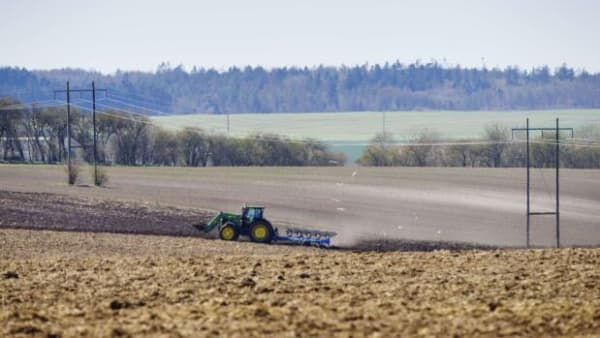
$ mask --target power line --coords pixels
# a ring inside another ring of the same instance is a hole
[[[149,116],[138,113],[129,111],[116,106],[105,104],[97,103],[97,105],[102,106],[115,111],[119,111],[124,112],[131,115],[135,116],[146,117],[146,118]],[[80,101],[84,101],[87,103],[91,102],[83,99],[80,99]],[[108,112],[106,111],[102,113],[108,114]],[[111,114],[113,115],[116,116],[119,116],[115,114]],[[153,122],[149,122],[147,123],[151,123]],[[154,124],[157,126],[159,125]]]
[[[123,91],[111,88],[110,89],[108,93],[109,96],[119,96],[124,97],[137,96],[139,99],[134,98],[134,100],[140,101],[153,102],[157,104],[164,105],[168,105],[168,104],[155,98],[155,97],[146,96],[141,94]],[[115,95],[114,92],[121,93],[121,95]]]
[[[400,147],[409,147],[413,146],[417,147],[422,146],[449,146],[472,145],[488,145],[511,144],[521,144],[526,142],[524,141],[474,141],[464,142],[461,141],[457,142],[442,142],[420,143],[400,143],[396,142],[390,143],[386,142],[386,145]],[[331,143],[324,141],[328,144],[334,146],[366,146],[380,144],[380,142],[373,142],[351,143]]]
[[[263,140],[277,142],[285,144],[286,143],[309,144],[326,144],[326,142],[322,142],[317,140],[300,140],[281,138],[258,134],[254,139]],[[101,114],[121,119],[154,126],[157,127],[161,127],[160,125],[146,120],[141,120],[130,117],[120,115],[105,111],[98,112]],[[79,108],[84,110],[91,111],[91,109],[86,107],[81,106],[72,103],[72,105]],[[145,116],[133,113],[129,113],[130,115],[135,116],[145,117]],[[252,135],[249,135],[245,138],[252,137]],[[232,139],[237,139],[235,137]],[[244,138],[239,138],[240,139]]]
[[[161,110],[157,110],[155,107],[151,108],[146,108],[149,106],[160,106],[163,110],[162,114],[167,115],[173,115],[163,111],[173,112],[172,108],[173,102],[171,101],[167,102],[161,101],[154,97],[145,96],[140,94],[130,93],[114,89],[110,89],[110,90],[107,94],[108,97],[114,97],[120,100],[135,104],[145,109],[151,109],[156,110],[161,114]],[[197,108],[190,106],[186,106],[183,108],[193,111],[197,111]],[[114,92],[121,93],[116,95]],[[137,96],[137,98],[131,96]]]
[[[153,107],[150,109],[157,109],[157,107],[163,110],[169,110],[169,108],[170,104],[164,103],[159,103],[141,100],[133,98],[117,95],[113,93],[109,93],[106,98],[123,101],[128,103],[129,104],[138,105],[142,107]]]
[[[34,106],[36,107],[34,108],[54,107],[62,105],[64,105],[64,103],[59,104],[57,103],[53,100],[47,100],[43,101],[35,102],[27,104],[21,103],[20,103],[2,106],[0,106],[0,110],[16,111],[19,110],[29,110]]]
[[[117,118],[130,121],[146,124],[155,126],[159,126],[148,120],[139,119],[135,119],[135,118],[112,113],[109,111],[99,111],[98,114],[100,114]],[[83,110],[90,112],[92,112],[92,109],[72,103],[72,105]],[[129,114],[135,116],[145,117],[146,116],[134,114]]]
[[[519,141],[478,141],[456,142],[446,142],[416,143],[402,143],[396,142],[388,144],[398,147],[411,147],[440,146],[496,145],[503,144],[522,144],[526,142],[521,140]],[[121,119],[152,125],[158,127],[162,127],[162,125],[153,122],[140,119],[131,118],[121,115],[112,113],[108,111],[100,111],[99,113],[109,116]],[[354,142],[335,143],[318,140],[314,141],[334,146],[368,146],[374,144],[378,142],[362,142],[358,143]],[[565,146],[575,146],[591,148],[600,148],[600,143],[593,142],[589,143],[578,143],[567,140],[559,143]],[[66,105],[61,102],[56,102],[52,100],[48,100],[45,102],[55,102],[52,104],[46,104],[34,108],[54,108]],[[542,144],[553,145],[557,143],[546,140],[531,140],[530,144]],[[9,108],[6,106],[0,107],[0,110],[7,110],[11,111],[18,110],[30,110],[32,107],[23,107],[21,104],[19,109]],[[91,112],[93,109],[76,103],[71,103],[72,106]],[[117,111],[123,111],[121,108],[105,104],[96,104],[113,109]],[[289,142],[306,143],[313,143],[309,141],[294,139],[288,139]],[[135,116],[148,117],[144,115],[127,111],[123,112]],[[85,99],[79,98],[74,100],[83,101],[87,104],[92,102]],[[270,139],[263,135],[262,139]],[[580,138],[575,140],[589,140]],[[183,126],[192,128],[194,126]]]
[[[147,110],[152,111],[158,114],[166,115],[167,116],[171,116],[170,114],[156,110],[146,108],[138,105],[132,104],[127,103],[122,101],[109,98],[102,98],[101,101],[107,101],[122,102],[123,105],[125,105],[143,110]],[[97,105],[99,105],[107,107],[111,109],[126,111],[128,111],[119,104],[117,104],[97,103]],[[84,103],[91,103],[92,102],[86,99],[80,98],[77,100],[82,101],[86,102]],[[145,116],[149,116],[150,115],[146,115],[139,112],[130,112],[133,114]]]
[[[600,144],[586,144],[574,143],[566,142],[568,143],[562,142],[557,142],[559,143],[549,141],[547,142],[539,142],[531,141],[530,143],[544,144],[547,145],[554,145],[573,146],[589,148],[600,148]]]
[[[466,141],[461,142],[442,142],[420,143],[391,143],[397,147],[441,146],[479,145],[519,144],[517,143],[524,143],[524,141]],[[331,142],[317,140],[311,141],[292,139],[285,139],[269,137],[260,134],[262,139],[269,140],[269,139],[295,143],[311,143],[318,142],[334,146],[367,146],[373,144],[373,142],[349,143],[329,143]],[[104,111],[100,113],[117,118],[151,125],[159,127],[162,125],[140,119],[130,118],[124,116]],[[133,116],[145,116],[145,115],[125,110],[115,105],[96,103],[99,105],[119,111],[123,111]],[[597,144],[584,144],[569,142],[567,143],[563,143],[563,145],[572,145],[595,148]],[[73,104],[74,106],[91,112],[93,110],[78,104]],[[548,141],[530,141],[530,143],[549,144],[555,144]],[[86,103],[91,103],[93,102],[82,98],[74,99]],[[129,106],[136,107],[143,109],[147,109],[147,108],[132,104],[128,104]],[[101,99],[103,100],[121,101],[118,100],[107,98]],[[51,100],[46,100],[46,102],[54,102]],[[163,112],[159,112],[166,115],[170,115]],[[29,108],[23,107],[23,109],[31,109]],[[337,118],[331,118],[335,120]]]
[[[120,104],[136,108],[141,108],[139,109],[143,110],[166,116],[170,116],[171,114],[161,111],[133,104],[120,100],[108,97],[107,97],[100,100],[107,101],[117,102],[120,103]]]
[[[488,141],[444,142],[418,143],[390,143],[389,145],[400,147],[417,147],[440,146],[459,146],[482,145],[517,144],[525,144],[523,140],[511,141]],[[293,139],[285,139],[274,137],[269,137],[263,134],[258,134],[262,140],[277,140],[285,142],[306,144],[315,143],[322,143],[331,146],[369,146],[378,142],[364,142],[358,143],[354,142],[344,143],[332,143],[327,141],[304,139],[305,140]],[[100,111],[98,113],[116,118],[149,125],[157,127],[162,127],[162,125],[151,121],[129,117],[113,113],[109,111]],[[567,145],[591,148],[600,148],[600,144],[595,143],[591,144],[585,144],[566,141],[559,144],[569,146]],[[92,108],[87,107],[75,103],[71,103],[72,106],[92,113]],[[542,144],[553,145],[557,143],[551,141],[539,141],[531,140],[530,144]],[[123,111],[132,116],[148,117],[147,116],[131,112]],[[118,111],[122,111],[120,108],[102,104],[98,104]],[[38,108],[65,106],[64,103],[57,104],[54,106],[43,106]],[[84,99],[76,99],[88,103],[92,102]],[[32,109],[29,107],[23,107],[27,110]],[[183,127],[194,128],[193,126],[185,126]],[[248,134],[246,137],[253,136]]]

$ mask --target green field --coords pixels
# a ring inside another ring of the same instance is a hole
[[[244,136],[254,133],[271,133],[283,135],[293,139],[313,138],[325,141],[335,150],[345,152],[350,159],[355,159],[368,141],[377,133],[382,131],[384,114],[380,112],[344,112],[340,113],[293,113],[251,114],[233,114],[229,116],[231,136]],[[600,123],[600,110],[555,110],[533,111],[398,111],[385,113],[385,129],[399,142],[405,142],[424,129],[437,130],[444,139],[476,138],[481,136],[485,125],[494,122],[499,122],[510,128],[524,126],[526,117],[530,117],[530,123],[534,126],[553,127],[556,117],[560,118],[562,127],[576,127],[592,123]],[[153,121],[165,127],[172,129],[187,127],[197,127],[211,133],[227,133],[227,115],[189,114],[153,117]]]

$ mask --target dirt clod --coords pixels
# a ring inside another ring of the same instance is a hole
[[[112,310],[117,310],[128,307],[130,305],[126,302],[122,302],[115,300],[111,302],[109,306]]]
[[[4,279],[18,279],[19,277],[18,273],[17,273],[13,271],[8,271],[2,275]]]
[[[256,282],[251,278],[244,278],[241,283],[240,285],[243,287],[247,287],[251,288],[255,286],[256,284]]]
[[[496,310],[501,304],[498,302],[490,302],[488,305],[490,311],[492,312]]]
[[[123,337],[128,336],[128,332],[121,328],[114,328],[111,333],[112,336],[115,337]]]
[[[21,334],[32,335],[42,332],[39,328],[32,325],[23,325],[25,326],[20,326],[10,330],[10,334]]]
[[[269,311],[263,308],[258,308],[257,310],[256,308],[254,315],[257,317],[265,317],[269,315]]]

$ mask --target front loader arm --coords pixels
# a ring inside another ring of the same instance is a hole
[[[215,215],[212,219],[210,219],[208,223],[201,225],[198,226],[199,230],[203,231],[207,233],[211,232],[214,229],[219,226],[222,222],[223,216],[224,214],[221,210],[219,213]]]

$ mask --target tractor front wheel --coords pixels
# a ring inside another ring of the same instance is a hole
[[[270,243],[273,239],[273,234],[274,232],[272,227],[269,223],[262,221],[256,221],[250,225],[249,230],[249,236],[251,241],[259,243]]]
[[[232,241],[233,241],[237,240],[239,236],[239,232],[238,229],[231,224],[225,224],[219,228],[219,236],[221,240]]]

